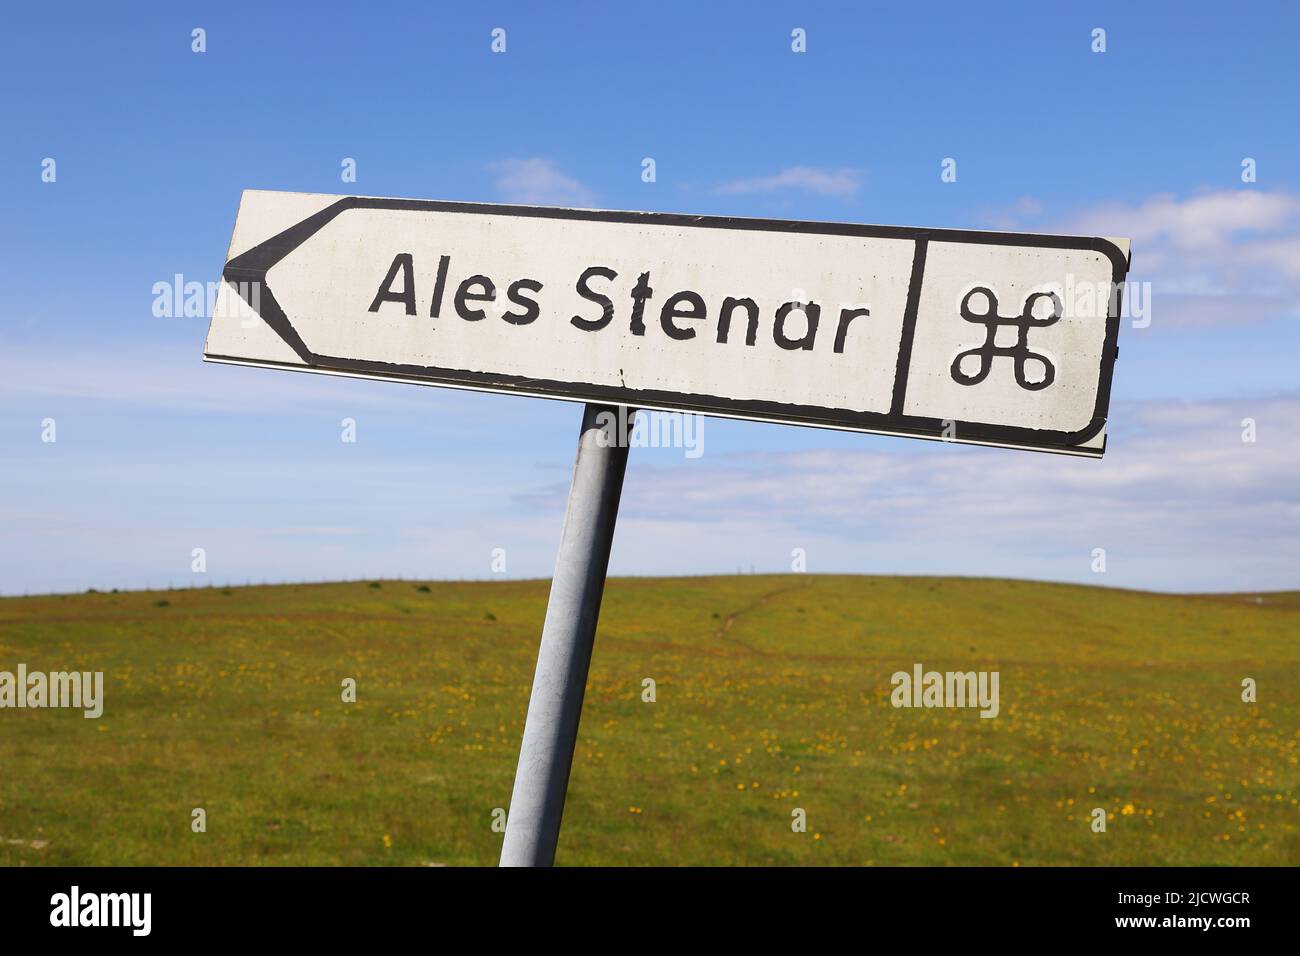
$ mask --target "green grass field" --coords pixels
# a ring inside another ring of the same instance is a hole
[[[563,864],[1300,865],[1300,594],[1176,596],[1002,580],[787,576],[612,580],[607,587],[557,862]],[[50,596],[0,600],[0,670],[103,670],[105,712],[97,721],[71,710],[0,710],[0,864],[400,864],[495,865],[502,837],[492,829],[493,810],[507,807],[549,582],[419,583],[387,582]],[[982,720],[976,710],[893,708],[890,675],[919,661],[928,670],[999,670],[1001,714]],[[1107,833],[1092,833],[1089,813],[1096,806],[1109,812]],[[1258,681],[1258,703],[1241,702],[1241,680]],[[356,678],[358,702],[341,702],[341,681]],[[807,833],[791,832],[793,808],[807,811]],[[195,807],[207,812],[207,832],[190,831]],[[657,702],[641,701],[646,677],[657,681]]]

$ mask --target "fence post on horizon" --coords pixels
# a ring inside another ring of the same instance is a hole
[[[554,860],[574,751],[629,449],[628,435],[617,407],[589,403],[585,406],[570,492],[549,597],[500,858],[500,866],[551,866]],[[612,441],[602,440],[601,415],[612,416],[617,431]],[[625,421],[629,428],[637,412],[629,408]]]

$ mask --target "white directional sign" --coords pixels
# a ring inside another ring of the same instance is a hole
[[[1129,266],[1126,240],[245,191],[204,354],[210,360],[741,418],[1099,456],[1102,452],[1119,322],[1119,291]]]

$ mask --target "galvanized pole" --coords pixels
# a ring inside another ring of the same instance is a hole
[[[628,454],[624,421],[630,425],[636,411],[629,408],[625,421],[614,406],[586,404],[562,534],[545,619],[500,860],[500,866],[551,866],[554,860],[564,804]],[[601,427],[612,420],[614,428]]]

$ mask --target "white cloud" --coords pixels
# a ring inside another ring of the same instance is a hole
[[[1126,237],[1132,240],[1133,266],[1129,281],[1151,281],[1154,324],[1199,325],[1239,324],[1300,315],[1300,195],[1243,188],[1201,192],[1184,198],[1162,193],[1135,204],[1103,203],[1076,216],[1058,217],[1046,224],[1034,222],[1033,230],[1067,234]],[[1010,207],[986,212],[985,220],[995,228],[1015,230],[1041,214],[1039,209],[1021,200]]]
[[[712,449],[744,446],[764,426],[711,420],[706,456],[686,461],[679,450],[634,449],[624,490],[612,568],[616,574],[691,574],[789,570],[791,549],[804,548],[812,572],[955,574],[1069,580],[1110,586],[1180,590],[1296,589],[1300,575],[1300,444],[1300,392],[1250,400],[1116,403],[1110,447],[1102,461],[862,436],[841,443],[828,434],[816,450],[720,453]],[[486,578],[492,548],[506,547],[511,577],[549,575],[570,478],[573,406],[543,417],[551,403],[504,399],[518,415],[495,408],[490,432],[429,407],[438,426],[422,433],[408,416],[388,426],[377,415],[362,444],[344,449],[332,433],[299,428],[222,432],[225,415],[192,416],[185,430],[163,430],[156,404],[144,403],[145,415],[112,405],[93,421],[69,414],[56,447],[39,444],[32,413],[4,450],[10,468],[0,470],[0,538],[0,592],[152,584],[187,580],[190,548],[207,547],[214,580],[363,577],[385,574]],[[1096,546],[1107,549],[1108,573],[1094,576],[1089,566]],[[540,452],[518,448],[519,436],[544,429]],[[1257,421],[1257,442],[1241,442],[1241,420]]]
[[[990,574],[1086,581],[1115,586],[1171,589],[1296,588],[1300,569],[1300,434],[1290,426],[1300,415],[1300,393],[1264,398],[1192,403],[1162,402],[1120,404],[1114,410],[1117,427],[1102,461],[970,447],[902,447],[866,439],[864,449],[729,455],[674,467],[652,466],[624,489],[621,525],[646,528],[645,537],[654,541],[656,524],[689,519],[701,544],[676,551],[696,558],[728,543],[736,554],[767,553],[769,569],[794,547],[816,548],[817,570]],[[1112,574],[1093,576],[1090,566],[1092,548],[1107,548]],[[1258,441],[1243,443],[1241,422],[1246,416],[1257,420]]]
[[[784,190],[800,190],[822,196],[849,197],[857,194],[861,188],[863,175],[859,169],[841,168],[829,170],[812,167],[797,166],[783,169],[774,175],[728,181],[717,187],[716,191],[725,194],[745,194],[769,192]]]
[[[505,201],[524,204],[558,205],[590,208],[595,202],[595,193],[577,180],[561,172],[552,160],[541,158],[512,158],[493,163],[489,168],[498,176],[494,185]]]
[[[1202,193],[1182,200],[1168,194],[1153,196],[1137,206],[1106,204],[1074,219],[1074,228],[1085,234],[1101,235],[1114,234],[1126,236],[1137,242],[1167,245],[1189,252],[1213,252],[1226,250],[1240,234],[1294,230],[1300,213],[1300,196],[1243,189]]]

